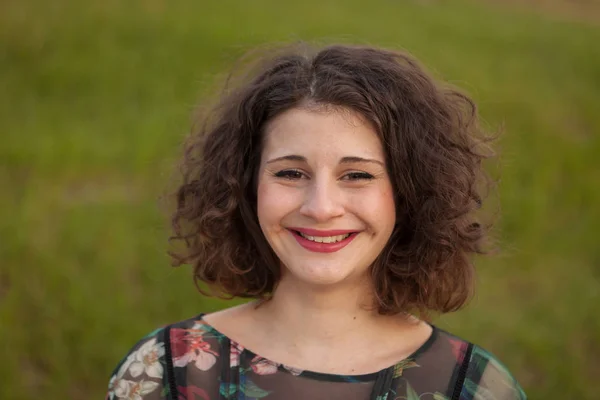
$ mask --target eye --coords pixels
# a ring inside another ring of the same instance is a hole
[[[281,178],[289,180],[297,180],[302,178],[303,177],[303,173],[301,171],[293,169],[288,169],[290,170],[283,170],[278,172],[273,175],[276,177]]]
[[[370,180],[374,178],[374,176],[368,173],[364,172],[350,172],[342,177],[342,180],[356,181],[361,180]]]

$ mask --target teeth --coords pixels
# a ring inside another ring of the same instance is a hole
[[[323,237],[306,235],[300,232],[298,232],[301,236],[308,240],[320,243],[334,243],[339,242],[345,239],[351,235],[349,234],[339,235],[335,236],[331,236]]]

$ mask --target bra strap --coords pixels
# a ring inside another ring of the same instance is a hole
[[[467,372],[471,357],[472,349],[474,344],[469,343],[464,356],[462,364],[461,364],[456,383],[453,394],[450,400],[459,400],[466,377]]]
[[[378,374],[370,396],[370,400],[378,400],[385,399],[390,390],[392,385],[395,368],[395,366],[392,366],[378,373]]]
[[[172,325],[169,325],[163,329],[164,335],[165,355],[166,363],[166,376],[169,389],[168,399],[173,400],[177,400],[179,396],[178,397],[178,392],[174,370],[171,343],[170,333]]]

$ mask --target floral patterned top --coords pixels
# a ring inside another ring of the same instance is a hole
[[[331,399],[358,400],[469,400],[473,399],[500,400],[525,400],[526,396],[516,381],[504,366],[488,352],[477,346],[456,337],[434,326],[431,337],[412,355],[379,372],[361,375],[337,375],[307,371],[276,363],[252,352],[216,330],[204,321],[200,316],[158,329],[141,340],[117,366],[110,380],[107,399],[150,400],[186,400],[263,399],[270,400]]]

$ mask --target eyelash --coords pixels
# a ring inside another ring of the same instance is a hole
[[[302,171],[294,169],[289,169],[287,170],[283,170],[276,173],[273,175],[276,177],[288,180],[294,180],[301,179],[304,174]],[[344,179],[346,177],[353,176],[353,179],[346,179],[352,181],[365,180],[369,180],[374,179],[374,176],[365,172],[351,172],[344,175]]]
[[[283,170],[275,173],[274,176],[276,177],[285,179],[290,180],[300,179],[301,178],[303,174],[302,172],[298,170],[291,169],[289,170]]]

